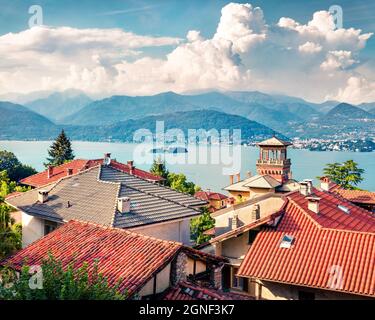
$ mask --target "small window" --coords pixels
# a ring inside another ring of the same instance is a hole
[[[56,229],[58,225],[57,224],[56,222],[48,221],[45,220],[44,223],[44,235],[46,235],[50,233]]]
[[[315,293],[311,292],[303,291],[298,291],[298,294],[299,300],[315,300]]]
[[[281,241],[280,246],[282,248],[289,248],[291,247],[294,240],[294,237],[290,235],[284,235]]]
[[[232,288],[239,289],[239,290],[243,290],[244,284],[244,278],[238,277],[236,277],[236,273],[237,274],[239,269],[237,268],[233,268],[232,271]]]

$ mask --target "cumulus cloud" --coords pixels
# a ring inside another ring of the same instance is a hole
[[[325,98],[332,99],[340,101],[344,101],[355,104],[359,104],[363,102],[371,102],[375,101],[375,81],[370,81],[363,77],[357,76],[352,76],[347,80],[346,84],[343,88],[339,88],[336,95],[329,95]]]
[[[303,53],[308,53],[308,54],[312,53],[316,53],[321,51],[323,47],[318,44],[308,41],[306,42],[298,47],[298,50]]]
[[[326,60],[321,64],[321,69],[327,71],[331,71],[337,69],[343,69],[347,68],[351,66],[356,62],[352,57],[352,52],[348,51],[341,50],[339,51],[330,51],[328,52]]]
[[[151,94],[172,90],[178,92],[206,89],[249,90],[274,91],[291,95],[299,95],[309,100],[320,101],[328,97],[359,101],[362,95],[364,99],[372,99],[373,82],[360,73],[361,64],[360,53],[372,35],[353,28],[337,29],[330,13],[326,11],[315,12],[309,22],[303,24],[289,17],[281,17],[276,25],[268,25],[261,8],[246,4],[231,3],[222,8],[221,15],[215,34],[210,38],[204,38],[198,30],[189,30],[185,38],[143,36],[117,29],[79,29],[67,27],[54,28],[45,26],[0,36],[0,55],[5,58],[0,60],[0,93],[11,92],[26,92],[38,90],[61,90],[76,88],[93,95],[130,94]],[[145,47],[170,46],[170,51],[163,57],[155,58]]]

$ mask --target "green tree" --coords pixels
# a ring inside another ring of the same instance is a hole
[[[203,208],[202,210],[202,214],[198,217],[191,220],[191,236],[193,241],[198,245],[208,241],[210,238],[210,236],[204,234],[204,231],[208,230],[214,227],[215,225],[215,220],[211,217],[210,213],[207,208]]]
[[[187,179],[185,175],[181,173],[179,174],[173,173],[169,173],[167,178],[168,184],[171,188],[177,191],[190,194],[193,195],[202,188],[198,187],[200,186],[197,186],[192,182],[187,181]]]
[[[53,143],[48,151],[49,157],[47,160],[48,162],[44,164],[47,167],[51,165],[53,166],[57,166],[74,159],[74,155],[69,138],[68,138],[65,133],[63,129],[56,139]]]
[[[13,181],[18,181],[24,178],[34,174],[37,173],[35,169],[27,165],[22,164],[14,154],[14,153],[3,150],[1,150],[0,153],[0,171],[6,171],[9,178]]]
[[[0,259],[3,258],[21,248],[22,242],[22,228],[20,224],[16,224],[14,220],[11,215],[12,209],[8,205],[4,203],[4,198],[9,194],[16,191],[21,192],[25,191],[30,190],[30,187],[25,187],[17,186],[15,182],[10,180],[7,174],[6,170],[0,171]]]
[[[342,188],[347,189],[358,189],[357,185],[364,180],[362,176],[365,171],[363,169],[359,168],[357,163],[352,160],[348,160],[343,163],[335,163],[327,164],[323,171],[324,175],[330,178],[334,182],[341,186]]]
[[[151,169],[150,167],[150,172],[155,175],[164,178],[167,182],[169,172],[168,171],[166,168],[165,163],[159,158],[157,159],[155,159],[153,163]]]
[[[120,281],[114,285],[110,285],[108,281],[102,274],[98,272],[98,264],[94,263],[91,267],[86,262],[80,267],[74,268],[74,259],[67,267],[63,268],[62,262],[54,258],[50,253],[48,258],[44,260],[41,265],[42,275],[42,289],[31,289],[29,283],[31,275],[30,268],[26,263],[22,268],[18,278],[12,269],[8,268],[3,269],[0,276],[3,280],[0,284],[0,299],[7,300],[123,300],[127,298],[127,293],[120,291],[119,287]]]
[[[0,203],[0,259],[1,259],[18,250],[21,249],[22,243],[22,235],[21,230],[22,228],[20,224],[15,224],[14,220],[11,216],[11,210],[5,203]]]
[[[9,178],[6,170],[2,170],[4,171],[0,171],[0,203],[4,201],[4,198],[9,194],[15,192],[23,192],[27,191],[31,189],[30,187],[17,186],[16,182],[13,181]]]

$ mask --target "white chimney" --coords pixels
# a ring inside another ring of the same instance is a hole
[[[330,187],[330,179],[326,177],[323,177],[321,180],[320,186],[323,191],[329,191]]]
[[[304,181],[303,181],[299,183],[300,187],[300,193],[305,196],[309,195],[308,191],[309,189],[308,183]]]
[[[232,230],[234,230],[238,228],[239,227],[238,223],[239,225],[238,217],[237,213],[233,213],[231,226]]]
[[[39,190],[38,193],[38,200],[40,203],[44,203],[48,201],[48,197],[49,191],[47,190]]]
[[[260,219],[260,208],[259,204],[255,204],[254,206],[253,204],[252,211],[252,220],[255,221]]]
[[[111,161],[111,153],[105,153],[104,156],[103,164],[105,165],[109,165]]]
[[[305,198],[308,200],[308,209],[313,212],[317,214],[321,213],[320,212],[320,210],[319,206],[321,198],[314,196],[313,196]]]
[[[117,205],[117,209],[121,214],[130,213],[131,208],[130,204],[131,206],[130,198],[126,197],[120,197],[122,198],[118,198]]]
[[[311,194],[312,193],[313,181],[314,180],[308,179],[304,179],[304,182],[306,182],[308,187],[308,191],[307,189],[308,194]]]

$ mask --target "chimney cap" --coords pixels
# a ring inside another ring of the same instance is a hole
[[[316,202],[321,200],[321,198],[315,195],[309,195],[309,196],[305,198],[310,201]]]
[[[45,189],[42,189],[38,190],[38,193],[41,194],[48,194],[49,192],[49,190]]]

